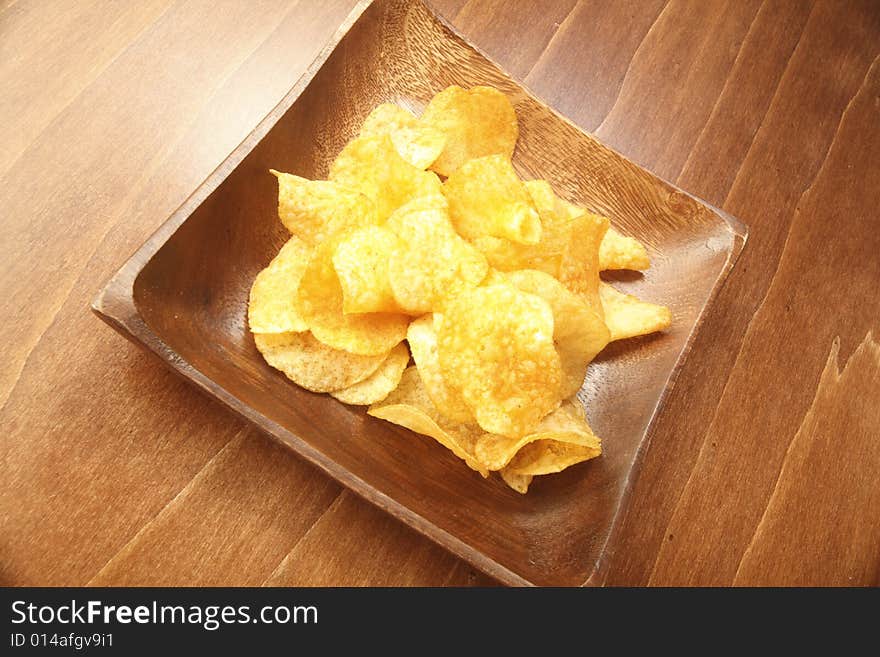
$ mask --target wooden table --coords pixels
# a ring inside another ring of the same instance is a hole
[[[284,95],[351,8],[352,1],[208,1],[8,0],[0,3],[0,425],[3,458],[0,491],[0,584],[436,585],[489,583],[468,566],[347,491],[172,375],[154,358],[115,334],[89,313],[89,302],[101,285]],[[607,578],[608,584],[880,584],[880,111],[880,5],[874,0],[609,0],[533,2],[437,0],[436,5],[467,36],[561,112],[637,162],[745,221],[752,231],[745,252],[713,308],[659,420]]]

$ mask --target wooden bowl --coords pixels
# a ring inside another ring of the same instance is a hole
[[[714,297],[745,243],[746,231],[741,223],[635,165],[561,117],[498,67],[417,0],[378,0],[359,4],[299,82],[249,136],[109,281],[94,303],[94,311],[117,330],[158,354],[170,367],[348,487],[499,580],[507,584],[578,585],[602,582],[602,553],[613,548],[615,520],[625,511],[628,491],[649,441],[645,438],[699,327],[702,313]],[[515,105],[521,132],[513,163],[524,178],[546,178],[563,197],[609,216],[617,227],[647,244],[653,263],[646,275],[616,274],[617,287],[671,307],[674,325],[666,333],[612,344],[596,361],[580,394],[591,423],[604,442],[605,455],[556,475],[537,478],[525,497],[507,488],[497,477],[484,480],[432,440],[367,416],[364,410],[300,389],[266,364],[256,350],[245,319],[250,283],[285,241],[286,234],[276,215],[276,182],[269,167],[313,178],[325,178],[332,158],[357,131],[363,118],[378,104],[392,101],[419,112],[434,93],[450,85],[493,85],[506,93]]]

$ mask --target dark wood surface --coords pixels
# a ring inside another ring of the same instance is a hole
[[[101,326],[87,310],[95,291],[284,96],[351,8],[350,2],[226,2],[209,12],[206,4],[156,0],[139,3],[11,1],[0,7],[0,288],[2,295],[0,386],[3,480],[0,496],[0,581],[4,584],[482,584],[490,581],[437,546],[356,497],[170,373],[159,361]],[[875,2],[505,2],[435,2],[440,13],[553,107],[638,163],[742,219],[750,228],[749,245],[709,314],[655,429],[604,579],[608,584],[880,584],[880,347],[870,332],[880,330],[880,63],[880,6]]]

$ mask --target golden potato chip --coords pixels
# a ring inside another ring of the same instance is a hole
[[[387,354],[368,356],[357,355],[329,347],[314,338],[309,332],[291,333],[273,334],[253,334],[256,345],[268,364],[281,371],[290,379],[302,387],[315,392],[325,392],[342,389],[362,381],[373,374],[385,359]]]
[[[375,205],[380,223],[384,223],[394,210],[411,200],[420,196],[442,193],[440,179],[432,172],[421,170],[399,156],[389,134],[360,136],[349,142],[332,164],[330,170],[330,180],[357,190],[372,200]]]
[[[606,283],[602,282],[599,288],[599,293],[604,310],[605,320],[610,332],[612,341],[648,334],[668,328],[671,323],[671,313],[668,307],[645,302],[634,296],[623,293]]]
[[[540,216],[542,225],[541,256],[543,260],[552,258],[558,263],[567,247],[574,219],[580,216],[581,212],[573,214],[569,212],[568,204],[556,195],[549,183],[543,180],[531,180],[524,183],[527,191]],[[552,275],[556,272],[546,271]]]
[[[537,269],[553,275],[558,273],[558,260],[554,262],[552,257],[546,261],[542,259],[539,249],[541,245],[525,245],[516,243],[506,239],[492,236],[485,235],[468,240],[470,244],[485,257],[489,265],[499,271],[505,272],[520,269]]]
[[[646,249],[643,244],[634,238],[623,235],[610,226],[601,243],[599,253],[599,265],[601,270],[615,270],[624,269],[642,271],[648,269],[650,264]]]
[[[553,315],[550,306],[541,298],[521,291],[508,283],[470,289],[449,300],[437,331],[439,359],[443,376],[449,385],[460,390],[480,426],[487,431],[504,435],[519,436],[529,433],[545,415],[558,405],[562,375],[560,359],[553,342]]]
[[[259,333],[303,332],[309,329],[299,312],[297,304],[297,291],[301,277],[308,263],[312,249],[303,241],[296,236],[292,236],[268,266],[258,274],[251,288],[248,310],[248,319],[251,332]]]
[[[589,305],[599,311],[602,307],[599,300],[599,247],[609,224],[609,219],[587,212],[573,219],[569,241],[561,259],[559,279],[568,289],[586,300]]]
[[[573,219],[589,211],[587,209],[558,196],[556,196],[554,192],[556,207],[565,213],[572,219]],[[552,192],[552,187],[550,191]]]
[[[380,226],[369,226],[348,232],[338,245],[332,259],[343,294],[343,304],[342,309],[344,314],[382,312],[393,313],[401,310],[395,299],[389,280],[389,265],[398,249],[396,236],[392,231]]]
[[[530,459],[540,457],[545,464],[548,457],[539,444],[526,453],[537,452],[528,459],[520,459],[518,466],[511,469],[511,465],[520,452],[536,443],[555,443],[554,449],[563,444],[591,449],[592,456],[598,456],[601,452],[601,441],[593,433],[586,421],[583,410],[576,400],[566,400],[560,407],[549,414],[543,419],[534,432],[519,438],[506,437],[493,434],[484,434],[478,438],[474,449],[476,457],[491,471],[504,469],[518,474],[544,474],[536,471],[519,471]],[[560,448],[557,453],[567,453]],[[560,462],[565,460],[560,456]]]
[[[468,464],[472,469],[481,473],[485,477],[489,475],[486,469],[473,455],[473,447],[480,432],[478,427],[456,424],[443,417],[433,405],[425,390],[416,367],[409,367],[404,371],[399,384],[383,401],[370,407],[368,414],[405,427],[413,431],[433,438]]]
[[[524,476],[533,476],[557,473],[571,466],[599,456],[601,449],[594,446],[569,443],[548,440],[528,444],[520,450],[505,469],[508,474]]]
[[[549,216],[572,219],[582,213],[582,211],[577,211],[577,206],[569,203],[556,194],[549,182],[539,179],[525,181],[524,184],[535,206],[542,215],[546,212]]]
[[[449,202],[449,209],[452,222],[459,234],[469,240],[485,236],[501,237],[520,244],[538,244],[542,234],[541,220],[524,185],[519,179],[509,159],[501,155],[491,155],[468,161],[451,174],[443,185],[443,191]]]
[[[574,294],[550,275],[534,270],[520,270],[507,274],[507,278],[519,289],[544,299],[552,308],[554,321],[554,341],[561,360],[563,376],[560,394],[564,399],[573,396],[582,386],[588,365],[610,340],[610,333],[603,320],[600,308],[594,308],[582,297]]]
[[[599,264],[600,270],[614,270],[625,269],[642,271],[648,269],[650,264],[646,249],[639,241],[634,238],[623,235],[610,225],[601,242],[599,252]],[[569,217],[573,219],[588,211],[563,199],[558,199],[567,212]]]
[[[396,250],[388,260],[388,275],[394,298],[403,311],[416,315],[426,313],[440,308],[444,299],[468,287],[474,287],[482,281],[489,268],[485,257],[455,233],[449,218],[445,199],[441,196],[431,196],[414,200],[397,210],[388,220],[385,227],[395,233],[399,239]]]
[[[330,392],[331,396],[344,403],[355,405],[368,405],[384,400],[398,385],[402,375],[409,361],[409,351],[403,342],[394,347],[375,372],[365,379],[348,387]]]
[[[333,263],[333,256],[338,246],[350,233],[342,233],[329,238],[317,246],[303,275],[298,292],[298,305],[301,315],[316,338],[328,346],[363,355],[374,355],[385,354],[404,339],[409,319],[405,314],[389,313],[343,314],[343,291]]]
[[[289,232],[310,245],[316,245],[331,235],[349,228],[378,224],[378,219],[375,207],[371,200],[356,190],[331,181],[313,181],[290,174],[269,170],[278,179],[279,191],[278,214],[282,222]]]
[[[524,475],[514,474],[505,469],[501,469],[500,474],[504,482],[512,489],[521,494],[526,494],[533,479],[533,475]]]
[[[491,266],[501,271],[510,271],[524,269],[535,269],[557,277],[563,252],[567,247],[572,224],[572,218],[555,195],[547,182],[542,180],[533,180],[523,183],[538,212],[541,223],[541,237],[537,244],[530,245],[513,242],[507,239],[491,236],[477,237],[470,242],[484,254]]]
[[[418,119],[405,109],[389,102],[376,107],[364,121],[360,133],[363,136],[388,134],[401,157],[414,166],[420,169],[426,169],[435,161],[442,151],[446,142],[444,133]]]
[[[498,271],[494,269],[490,269],[481,286],[500,285],[511,285],[510,279],[508,277],[507,273]],[[438,318],[443,316],[435,314],[435,328],[439,326]]]
[[[611,228],[608,220],[560,197],[546,180],[521,181],[511,161],[518,135],[517,114],[505,94],[488,87],[463,88],[452,86],[433,97],[421,118],[390,102],[377,106],[366,118],[357,137],[346,145],[331,165],[327,181],[313,181],[272,170],[279,183],[278,213],[292,237],[252,284],[247,317],[256,344],[266,361],[303,387],[354,405],[369,405],[368,413],[434,438],[485,477],[493,470],[515,491],[526,493],[535,476],[552,473],[601,454],[601,445],[574,396],[582,385],[589,364],[609,341],[662,330],[670,324],[670,309],[619,292],[599,279],[602,269],[646,269],[650,264],[645,246]]]
[[[437,350],[437,338],[434,320],[440,316],[429,314],[411,322],[407,332],[407,338],[414,361],[427,394],[439,412],[454,422],[466,424],[475,424],[475,418],[458,390],[448,386],[442,375]]]
[[[584,412],[577,400],[569,400],[561,406],[560,410],[547,418],[542,427],[547,432],[544,439],[531,441],[520,449],[504,469],[509,475],[534,476],[559,472],[570,466],[599,456],[602,452],[601,441],[593,432],[586,421]]]
[[[421,118],[422,122],[440,130],[446,137],[445,148],[430,168],[447,177],[469,160],[495,154],[510,158],[513,154],[518,135],[518,126],[515,110],[505,95],[493,87],[479,86],[466,90],[458,86],[450,86],[434,96],[427,106]]]

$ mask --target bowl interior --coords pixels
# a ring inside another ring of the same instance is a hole
[[[556,114],[449,29],[419,2],[376,0],[356,21],[299,97],[252,150],[146,263],[134,284],[134,302],[144,323],[170,350],[265,419],[262,427],[315,461],[317,455],[351,473],[346,483],[375,500],[390,500],[385,508],[404,518],[421,517],[433,536],[478,566],[509,581],[553,585],[583,584],[593,573],[626,490],[650,422],[702,312],[743,241],[720,214],[616,154]],[[604,439],[605,455],[556,475],[537,478],[525,497],[510,490],[497,478],[484,480],[431,440],[367,416],[365,410],[301,390],[263,362],[247,329],[246,308],[250,284],[287,238],[276,214],[276,184],[269,167],[312,178],[326,177],[329,164],[375,104],[392,101],[419,112],[434,93],[449,85],[490,84],[506,92],[514,103],[522,129],[514,163],[523,177],[548,179],[560,195],[611,217],[618,228],[648,245],[653,267],[644,275],[616,274],[617,287],[671,307],[674,327],[664,334],[612,344],[592,367],[580,395],[595,431]]]

